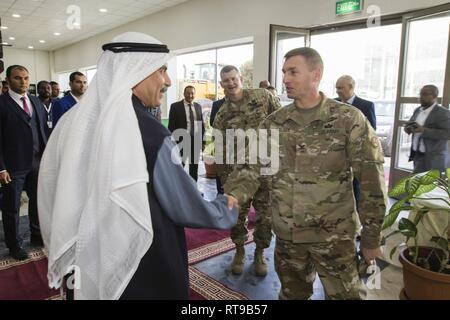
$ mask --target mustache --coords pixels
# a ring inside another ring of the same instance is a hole
[[[159,91],[162,93],[166,93],[168,89],[168,86],[165,86],[164,88]]]

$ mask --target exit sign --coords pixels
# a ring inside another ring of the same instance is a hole
[[[336,15],[343,15],[362,11],[363,4],[363,0],[344,0],[336,2]]]

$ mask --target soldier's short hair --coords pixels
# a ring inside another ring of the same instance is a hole
[[[51,86],[56,85],[60,85],[55,81],[51,81],[49,82]]]
[[[324,68],[323,61],[320,55],[315,49],[307,47],[300,47],[302,48],[298,48],[291,50],[285,54],[284,58],[286,60],[292,57],[297,56],[302,56],[305,60],[309,67],[310,71],[317,69],[319,69],[323,70]]]
[[[224,74],[234,70],[240,75],[240,72],[238,68],[232,65],[227,65],[222,68],[220,72],[220,76],[222,76]]]
[[[19,65],[12,65],[8,67],[6,71],[6,77],[9,78],[10,78],[12,71],[16,69],[23,71],[25,71],[29,73],[27,69],[23,66]]]

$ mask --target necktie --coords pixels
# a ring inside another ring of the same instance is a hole
[[[192,104],[190,103],[187,105],[189,106],[190,128],[190,135],[193,136],[194,136],[194,114],[192,108]]]
[[[25,97],[21,97],[20,99],[22,100],[23,104],[23,108],[26,113],[31,117],[31,113],[27,103],[27,101]]]

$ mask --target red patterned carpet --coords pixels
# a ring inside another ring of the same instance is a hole
[[[193,267],[194,264],[236,248],[229,236],[231,231],[227,230],[199,229],[191,229],[185,228],[188,251],[190,286],[189,294],[191,300],[247,300],[248,298],[244,295],[228,288],[219,282]],[[255,211],[252,206],[249,212],[249,238],[247,243],[253,242],[253,234],[255,222]]]
[[[241,300],[248,299],[244,295],[230,289],[203,273],[191,266],[196,263],[228,251],[234,249],[234,245],[229,237],[230,231],[226,230],[198,229],[185,229],[188,251],[190,282],[190,300],[217,300],[221,299],[234,300]],[[17,261],[9,257],[0,258],[0,300],[33,300],[60,299],[60,295],[59,291],[48,289],[47,274],[47,260],[42,250],[29,251],[30,258],[25,261]],[[249,213],[249,227],[250,231],[248,243],[253,241],[253,232],[255,216],[255,212],[252,208]]]
[[[30,259],[23,261],[17,261],[11,258],[8,258],[0,260],[0,300],[34,300],[55,299],[59,299],[59,291],[49,289],[47,283],[47,260],[42,250],[36,250],[29,253]]]

